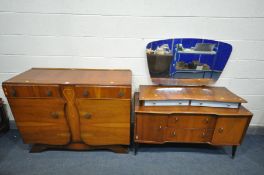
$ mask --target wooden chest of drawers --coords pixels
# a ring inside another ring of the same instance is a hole
[[[86,149],[110,149],[116,152],[123,152],[127,151],[127,147],[130,143],[130,119],[131,97],[131,72],[128,70],[98,70],[76,69],[56,69],[34,68],[2,83],[7,98],[19,130],[25,143],[30,144],[34,144],[31,151],[35,152],[50,148],[56,148],[75,149],[79,150]]]
[[[233,157],[235,154],[236,146],[241,144],[253,114],[240,105],[240,103],[245,101],[224,88],[212,88],[196,87],[193,92],[188,91],[190,87],[179,87],[179,89],[173,89],[173,87],[159,87],[151,86],[145,87],[141,86],[141,91],[144,95],[141,94],[141,101],[139,92],[135,94],[135,134],[134,138],[135,144],[135,154],[139,143],[157,144],[161,144],[169,142],[190,143],[205,143],[222,146],[229,145],[233,147]],[[222,103],[223,100],[233,104],[233,103],[238,102],[240,107],[236,108],[219,107],[191,106],[191,100],[192,98],[196,100],[213,100]],[[168,100],[190,100],[186,106],[175,103],[175,106],[157,106],[157,104],[153,104],[153,106],[145,106],[144,104],[145,100],[153,100],[154,97],[154,100],[162,99],[164,104]],[[202,89],[206,94],[199,96],[199,91]],[[156,89],[158,90],[152,93],[152,89]],[[217,91],[221,92],[219,97]],[[163,90],[167,93],[162,92]]]

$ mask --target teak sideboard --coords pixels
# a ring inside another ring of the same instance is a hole
[[[71,69],[41,68],[33,68],[12,78],[4,82],[2,86],[9,103],[18,128],[25,143],[33,145],[31,152],[38,152],[50,148],[57,148],[78,150],[101,149],[110,149],[115,152],[127,152],[130,141],[130,119],[131,97],[131,70],[115,70]]]
[[[207,143],[212,145],[225,146],[232,146],[232,156],[234,158],[237,146],[241,144],[252,117],[252,113],[242,106],[241,103],[247,102],[245,100],[237,96],[225,88],[223,87],[175,87],[153,86],[140,86],[140,92],[135,94],[135,126],[134,131],[135,153],[136,155],[138,147],[139,143],[150,144],[161,144],[169,142],[178,143]]]

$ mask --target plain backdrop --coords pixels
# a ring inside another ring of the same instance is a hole
[[[216,84],[218,86],[224,86],[249,101],[245,106],[253,112],[254,116],[251,125],[264,125],[264,22],[264,0],[258,0],[141,0],[20,0],[0,0],[0,82],[33,67],[59,67],[82,68],[112,68],[131,69],[133,73],[133,90],[137,91],[139,84],[151,84],[145,54],[145,47],[148,42],[159,39],[176,38],[188,38],[192,37],[212,39],[228,42],[233,45],[233,51],[224,71]],[[1,88],[0,96],[7,103]],[[8,113],[11,119],[13,118],[9,109]]]

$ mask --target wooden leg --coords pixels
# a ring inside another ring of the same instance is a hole
[[[135,142],[134,145],[134,155],[136,155],[138,150],[138,145],[139,147],[138,143]]]
[[[48,149],[49,148],[44,145],[39,144],[35,144],[31,146],[33,147],[30,149],[30,153],[39,153],[44,151]]]
[[[232,159],[236,158],[235,157],[236,152],[237,148],[236,144],[235,146],[234,144],[232,147]]]

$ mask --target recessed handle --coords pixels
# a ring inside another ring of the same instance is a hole
[[[89,95],[88,89],[87,91],[86,89],[83,93],[84,98],[85,97],[88,97]]]
[[[47,96],[50,97],[52,96],[52,91],[50,90],[47,91]]]
[[[90,113],[86,113],[85,115],[84,113],[84,118],[89,119],[91,119],[92,115]]]
[[[224,127],[223,129],[222,127],[218,129],[219,134],[220,133],[223,133],[224,129]]]
[[[51,116],[53,119],[58,119],[59,117],[59,116],[58,112],[53,112],[52,111]]]
[[[119,92],[118,95],[118,97],[123,97],[125,95],[124,92]]]

